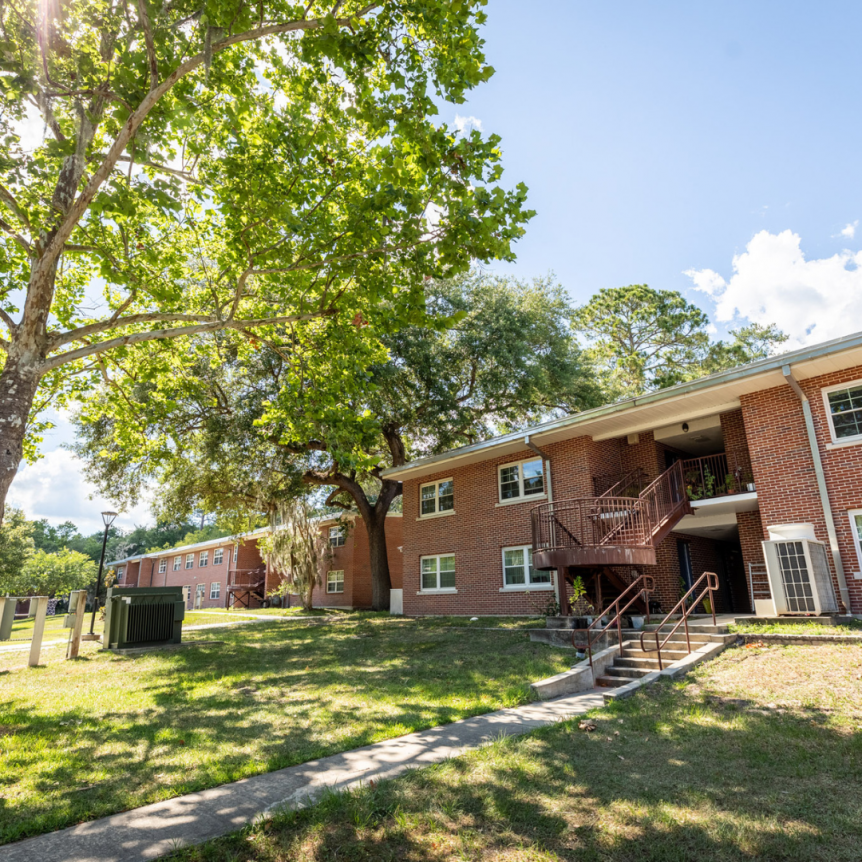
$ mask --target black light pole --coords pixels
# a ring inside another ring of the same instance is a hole
[[[101,589],[104,560],[109,529],[118,515],[117,513],[108,511],[101,513],[105,525],[105,529],[99,567],[96,592],[94,598],[94,605],[91,622],[90,635],[94,635],[94,628],[98,604],[99,594]]]

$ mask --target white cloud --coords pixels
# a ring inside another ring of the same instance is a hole
[[[856,229],[859,223],[858,219],[850,223],[849,223],[840,231],[840,235],[844,237],[849,239],[853,239],[855,235]]]
[[[21,148],[28,152],[32,152],[42,144],[45,134],[45,123],[38,109],[30,103],[25,103],[25,120],[19,123],[14,123],[13,127],[20,137]]]
[[[27,517],[34,520],[45,518],[52,524],[56,525],[68,520],[74,522],[82,534],[87,535],[103,528],[100,512],[107,509],[113,509],[113,505],[98,494],[95,488],[86,481],[82,474],[80,461],[70,452],[64,449],[55,449],[35,464],[23,466],[19,471],[10,489],[7,501],[10,505],[23,509]],[[148,500],[143,500],[132,509],[120,513],[115,526],[127,530],[131,529],[137,524],[144,524],[153,522]]]
[[[762,230],[752,238],[744,252],[732,258],[732,274],[729,280],[710,269],[686,271],[696,289],[710,296],[716,303],[716,320],[723,322],[743,322],[774,323],[791,337],[786,347],[794,348],[835,338],[862,329],[862,252],[845,251],[828,258],[807,260],[801,249],[801,237],[787,229],[777,235]]]
[[[468,116],[466,117],[456,114],[454,124],[459,134],[465,134],[474,130],[482,132],[483,128],[482,120],[473,116]]]

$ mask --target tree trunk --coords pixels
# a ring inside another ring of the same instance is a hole
[[[387,543],[385,531],[386,519],[386,511],[378,512],[376,506],[371,518],[364,521],[368,533],[372,582],[372,610],[388,610],[390,606],[390,600],[391,580],[387,552]]]
[[[0,525],[3,521],[7,494],[21,462],[23,453],[23,445],[29,416],[38,386],[40,376],[35,369],[35,363],[28,363],[10,354],[0,375]]]

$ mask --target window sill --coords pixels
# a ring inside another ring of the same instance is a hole
[[[855,580],[862,580],[862,572],[857,571],[857,572],[852,573]]]
[[[416,518],[416,521],[422,521],[435,519],[437,518],[450,516],[456,514],[456,512],[453,508],[453,510],[443,511],[445,512],[439,512],[432,514],[421,515]]]
[[[504,501],[499,502],[495,504],[495,507],[503,507],[527,503],[535,501],[547,500],[547,494],[533,495],[527,497]]]
[[[432,589],[420,590],[415,593],[418,595],[442,595],[455,594],[459,591],[455,588],[443,588],[441,589]]]
[[[333,592],[327,591],[326,595],[343,595],[343,591],[339,592]]]
[[[862,445],[862,437],[856,437],[838,442],[833,442],[826,444],[826,450],[833,450],[847,448],[849,447]]]
[[[548,584],[523,585],[513,586],[506,586],[499,589],[499,592],[512,593],[548,591],[553,591],[555,588],[553,583]]]

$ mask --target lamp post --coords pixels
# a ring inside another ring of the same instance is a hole
[[[94,598],[94,606],[91,620],[90,635],[94,637],[94,628],[98,604],[99,594],[101,589],[104,560],[109,529],[118,515],[116,512],[107,511],[101,513],[105,528],[101,553],[98,575],[96,592]]]

